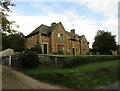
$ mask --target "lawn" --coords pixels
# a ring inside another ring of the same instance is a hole
[[[106,86],[115,82],[119,80],[120,80],[119,78],[118,80],[118,71],[120,71],[120,69],[118,69],[118,61],[120,61],[120,60],[113,60],[111,61],[99,62],[87,64],[72,68],[65,68],[49,67],[40,67],[32,69],[24,69],[23,71],[24,73],[33,77],[38,80],[54,84],[56,84],[70,88],[81,89],[92,89],[97,88],[102,86]]]

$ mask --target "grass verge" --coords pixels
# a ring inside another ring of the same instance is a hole
[[[106,86],[115,82],[119,80],[120,80],[118,77],[118,70],[120,73],[120,69],[118,69],[118,61],[120,61],[120,60],[111,60],[113,61],[100,62],[92,63],[72,68],[63,68],[47,67],[40,67],[32,69],[24,69],[23,71],[24,73],[33,77],[38,80],[50,83],[57,84],[63,86],[65,86],[69,88],[80,89],[92,89],[97,88],[102,86]]]

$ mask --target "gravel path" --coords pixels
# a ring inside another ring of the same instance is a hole
[[[65,88],[57,86],[53,85],[55,86],[48,84],[44,83],[36,80],[28,76],[27,76],[24,74],[20,72],[14,70],[8,67],[4,66],[2,68],[2,86],[3,88],[1,89],[65,89]]]

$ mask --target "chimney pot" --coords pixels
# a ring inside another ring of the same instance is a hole
[[[73,29],[72,28],[71,33],[75,34],[75,29]]]
[[[51,23],[51,27],[52,26],[56,25],[56,22],[52,22],[54,23]]]

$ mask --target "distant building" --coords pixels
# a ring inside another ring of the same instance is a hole
[[[75,33],[75,29],[72,29],[71,32],[66,31],[61,22],[57,23],[52,23],[51,26],[41,25],[32,32],[29,35],[25,37],[25,44],[26,48],[30,48],[36,46],[34,45],[40,44],[42,48],[42,53],[45,54],[55,53],[56,55],[59,52],[61,52],[65,54],[85,54],[89,52],[89,43],[86,39],[84,35],[80,36],[76,34]]]

